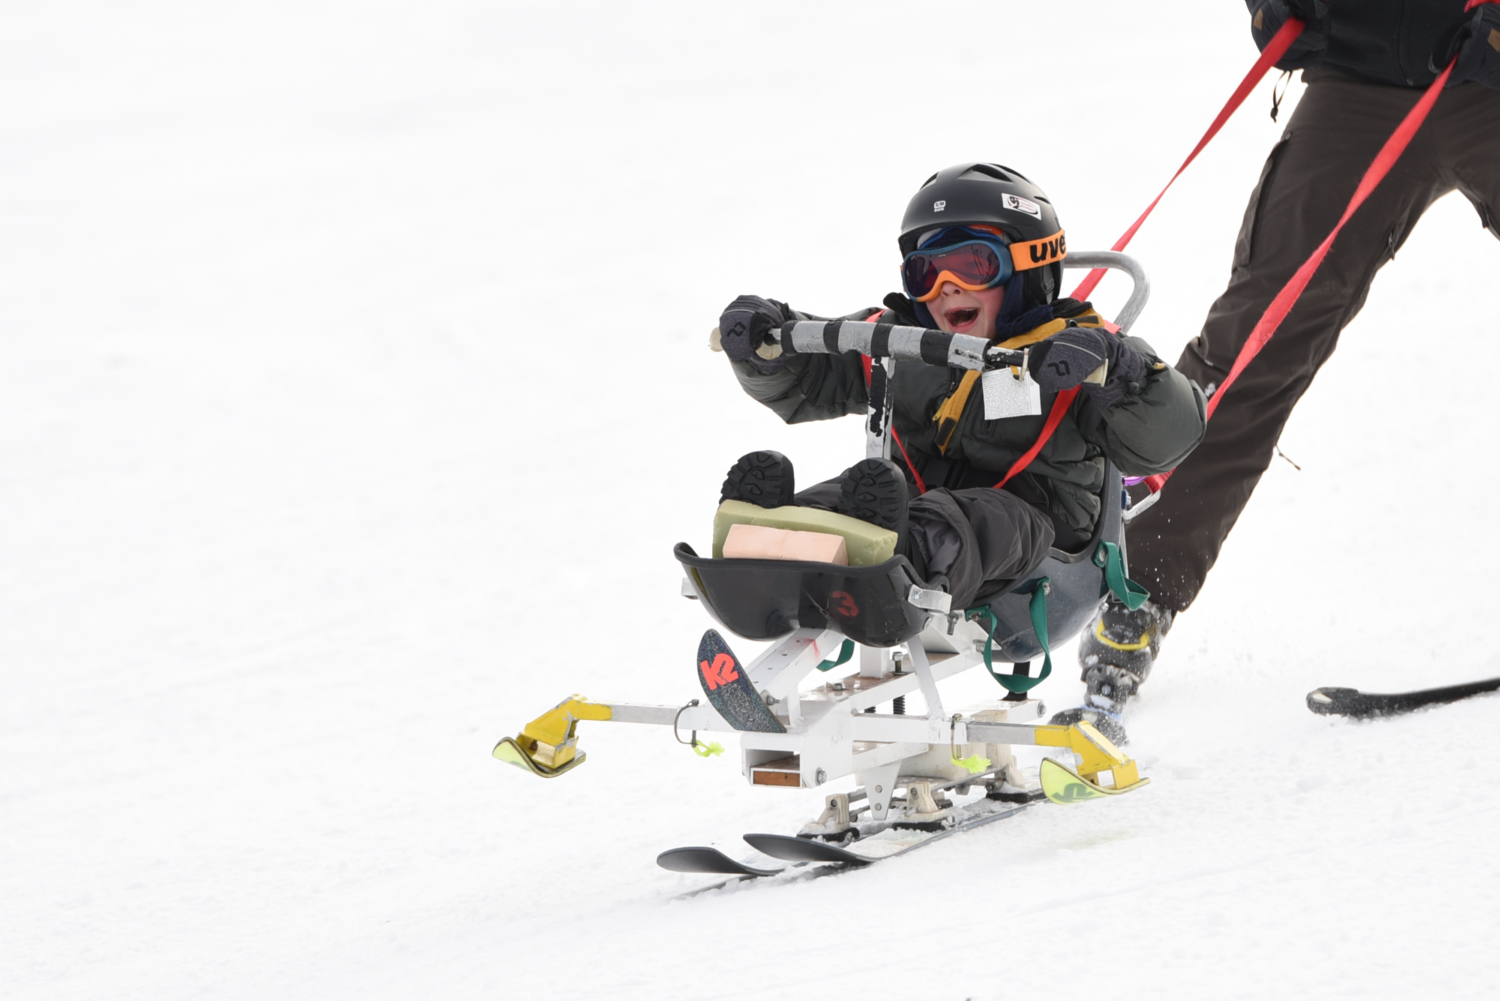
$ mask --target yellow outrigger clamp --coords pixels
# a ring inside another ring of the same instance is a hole
[[[1115,795],[1133,790],[1148,783],[1149,779],[1140,777],[1137,765],[1087,721],[1080,721],[1069,726],[1049,725],[1036,726],[1036,745],[1068,748],[1079,756],[1079,764],[1076,770],[1050,758],[1043,758],[1040,768],[1040,779],[1044,793],[1050,801],[1062,804]],[[1101,775],[1110,772],[1111,785],[1103,785]]]
[[[525,769],[542,778],[556,777],[583,763],[587,755],[577,749],[576,725],[582,720],[611,720],[613,713],[612,706],[591,703],[581,696],[575,694],[525,726],[517,738],[505,737],[494,748],[492,755],[502,761]]]

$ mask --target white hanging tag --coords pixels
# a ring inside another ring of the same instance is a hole
[[[981,377],[984,401],[985,419],[990,420],[1022,416],[1035,416],[1041,414],[1041,389],[1025,369],[1021,369],[1019,377],[1009,367],[985,371]]]

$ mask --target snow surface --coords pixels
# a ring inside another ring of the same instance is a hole
[[[1197,606],[1179,621],[1130,726],[1150,787],[1120,800],[1028,813],[863,873],[672,900],[705,880],[656,869],[659,849],[794,828],[817,811],[819,792],[748,788],[732,755],[702,762],[657,728],[586,724],[587,765],[559,781],[538,782],[491,759],[494,742],[567,695],[678,704],[696,694],[691,658],[707,616],[679,596],[672,543],[704,543],[723,468],[755,446],[787,450],[807,483],[860,456],[857,421],[788,428],[743,396],[704,340],[724,302],[750,291],[826,312],[872,304],[895,285],[895,223],[914,186],[938,166],[977,156],[1020,166],[1053,195],[1075,248],[1107,247],[1165,182],[1254,57],[1239,3],[1199,4],[1190,19],[1161,6],[1109,3],[402,3],[75,3],[9,5],[0,19],[0,351],[0,805],[0,994],[7,998],[1010,998],[1055,991],[1114,998],[1492,996],[1497,894],[1496,699],[1481,699],[1375,725],[1325,720],[1304,710],[1303,694],[1323,683],[1396,690],[1495,675],[1488,522],[1494,499],[1493,240],[1458,196],[1436,205],[1381,281],[1286,433],[1275,461]],[[1173,358],[1223,285],[1243,204],[1275,136],[1267,81],[1166,200],[1131,248],[1153,274],[1154,301],[1136,330]],[[1041,694],[1056,707],[1079,699],[1070,646]],[[971,675],[945,686],[952,705],[995,696],[990,681]],[[1124,284],[1112,279],[1098,300],[1117,309]]]

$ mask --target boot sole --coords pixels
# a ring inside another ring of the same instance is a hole
[[[792,462],[785,456],[776,451],[758,451],[742,456],[729,470],[721,490],[721,501],[739,500],[767,508],[785,506],[793,503],[794,483]]]
[[[877,459],[866,459],[849,468],[844,474],[840,488],[839,513],[880,526],[904,536],[907,522],[908,491],[904,477],[893,463]]]

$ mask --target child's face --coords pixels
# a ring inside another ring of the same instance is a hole
[[[988,338],[993,336],[996,322],[1004,297],[1004,288],[999,286],[978,291],[969,291],[945,280],[940,287],[937,297],[926,304],[940,329],[946,332],[966,334]]]

